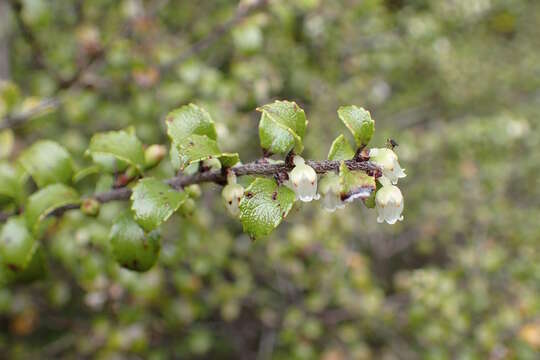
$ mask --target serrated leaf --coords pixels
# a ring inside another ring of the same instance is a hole
[[[355,154],[355,152],[343,134],[340,134],[334,141],[331,146],[328,156],[328,160],[336,160],[336,161],[352,159]]]
[[[358,147],[363,146],[368,144],[372,137],[375,129],[375,121],[371,117],[370,112],[361,107],[352,106],[343,106],[338,109],[338,116],[343,122],[353,135]]]
[[[270,234],[281,222],[286,217],[293,205],[296,197],[294,192],[285,186],[279,186],[274,179],[257,178],[246,190],[243,198],[239,205],[240,211],[240,221],[242,222],[244,231],[248,233],[253,238],[257,238]]]
[[[186,193],[177,191],[161,181],[153,178],[146,178],[139,181],[133,189],[131,197],[132,203],[132,209],[135,215],[135,219],[139,225],[147,231],[151,231],[167,220],[180,206],[188,197]]]
[[[37,242],[28,229],[24,218],[20,217],[12,217],[7,222],[2,229],[0,236],[0,259],[5,266],[12,271],[21,271],[27,266],[35,251],[38,245]]]
[[[108,155],[113,156],[117,159],[134,166],[141,172],[145,164],[143,145],[133,132],[123,130],[118,131],[111,131],[94,135],[91,140],[88,151],[92,156]]]
[[[307,125],[307,121],[305,113],[295,102],[283,101],[275,101],[274,103],[268,104],[258,108],[257,110],[261,112],[272,120],[286,128],[290,129],[301,139],[303,139]]]
[[[24,198],[24,190],[19,175],[15,169],[10,165],[6,163],[0,163],[0,198],[4,197],[15,200],[19,205],[21,202]]]
[[[181,144],[191,135],[207,136],[209,139],[216,140],[217,136],[213,120],[207,111],[200,107],[194,104],[190,104],[184,106],[169,113],[166,118],[167,128],[167,133],[173,143]]]
[[[31,176],[39,187],[43,187],[55,183],[70,183],[73,173],[73,167],[72,160],[68,152],[61,146],[55,142],[47,140],[43,140],[35,143],[21,154],[18,160],[21,165]]]
[[[376,187],[374,177],[368,175],[362,171],[353,171],[349,170],[344,161],[341,162],[339,175],[340,179],[341,192],[340,194],[343,201],[350,202],[358,198],[364,199],[369,197]]]
[[[182,143],[177,143],[177,148],[179,156],[181,168],[181,170],[192,163],[208,159],[212,157],[217,157],[221,155],[221,151],[219,149],[216,141],[204,135],[191,135],[185,139]]]
[[[287,101],[277,101],[258,108],[256,109],[262,113],[259,125],[259,132],[261,147],[270,153],[285,154],[294,148],[295,152],[299,154],[303,151],[303,145],[302,140],[304,136],[307,124],[307,120],[304,112],[296,103]]]
[[[266,113],[263,113],[259,124],[259,134],[261,147],[271,154],[286,154],[294,148],[295,152],[299,154],[303,149],[302,139],[292,131],[292,129],[286,127],[276,122],[266,115]]]
[[[25,215],[28,227],[34,231],[36,230],[37,226],[45,217],[58,208],[68,204],[76,204],[80,202],[79,196],[75,190],[63,184],[52,184],[36,192],[29,197],[27,203],[25,210]]]
[[[116,219],[111,229],[110,236],[113,254],[117,262],[122,266],[131,270],[138,271],[145,271],[151,268],[157,260],[161,246],[159,234],[156,230],[146,235],[144,231],[131,217],[130,214],[125,213]]]

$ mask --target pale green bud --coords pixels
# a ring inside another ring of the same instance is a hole
[[[239,204],[242,199],[244,195],[244,189],[241,185],[237,184],[228,184],[223,188],[222,193],[222,197],[225,205],[228,211],[232,216],[237,217],[239,213]]]
[[[96,199],[92,198],[88,198],[83,200],[80,208],[82,212],[86,215],[91,216],[97,216],[99,212],[100,208],[100,204]]]
[[[145,164],[147,168],[150,168],[155,166],[165,157],[167,153],[167,149],[164,145],[154,144],[146,148],[145,153]]]

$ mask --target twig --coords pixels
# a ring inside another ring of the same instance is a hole
[[[33,117],[38,115],[48,110],[56,108],[60,105],[60,100],[52,98],[50,99],[46,99],[42,101],[32,108],[22,112],[9,115],[5,117],[0,123],[0,131],[9,128],[13,128],[22,125],[27,121]]]
[[[165,64],[161,68],[162,71],[167,71],[191,57],[199,53],[207,48],[226,34],[246,17],[267,5],[270,0],[256,0],[244,5],[239,5],[233,17],[221,24],[215,27],[207,36],[195,43],[186,51],[182,53],[176,58]]]
[[[220,170],[205,171],[191,175],[180,175],[166,181],[167,184],[176,189],[179,190],[188,185],[204,183],[211,183],[224,184],[226,181],[226,173]],[[257,176],[273,176],[280,173],[291,171],[291,166],[284,163],[273,164],[256,162],[236,166],[230,169],[238,176],[252,175]],[[89,197],[103,203],[120,200],[128,200],[132,193],[130,187],[121,187],[105,192],[96,194]],[[355,170],[364,171],[377,177],[381,176],[381,169],[369,161],[359,161],[353,159],[344,161],[350,170]],[[319,174],[323,174],[334,171],[338,172],[341,162],[339,161],[331,161],[327,160],[317,161],[311,161],[309,160],[305,162],[314,169]],[[59,216],[69,210],[78,209],[81,205],[77,203],[71,203],[55,209],[50,215],[55,216]],[[8,214],[0,213],[0,222],[6,221],[12,214]]]

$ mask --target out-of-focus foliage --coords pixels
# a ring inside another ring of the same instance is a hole
[[[37,59],[10,11],[6,17],[10,27],[11,84],[0,88],[0,115],[30,108],[44,98],[59,98],[62,105],[17,128],[0,132],[0,202],[4,204],[3,189],[34,167],[46,166],[48,158],[39,159],[41,139],[54,139],[75,157],[33,182],[45,191],[51,181],[76,182],[85,195],[110,188],[116,179],[93,170],[84,152],[96,132],[132,127],[145,144],[168,142],[164,118],[171,109],[194,101],[204,106],[215,120],[221,151],[240,151],[245,162],[261,157],[255,108],[280,98],[293,100],[309,113],[309,128],[304,137],[304,158],[326,159],[332,140],[345,130],[335,112],[341,104],[357,104],[369,109],[377,127],[373,142],[382,144],[389,135],[400,144],[396,151],[409,177],[401,186],[405,197],[405,221],[393,226],[376,224],[375,213],[357,205],[330,214],[309,203],[300,211],[293,208],[286,221],[271,236],[253,241],[225,214],[216,185],[203,186],[203,196],[185,210],[189,217],[173,216],[163,227],[158,264],[145,274],[119,268],[109,236],[112,220],[131,206],[126,202],[104,204],[94,219],[74,210],[57,220],[40,216],[56,204],[36,205],[36,219],[54,222],[36,248],[29,276],[43,275],[43,279],[30,285],[7,285],[0,288],[0,349],[7,358],[126,358],[395,359],[536,359],[540,350],[540,127],[540,2],[532,0],[339,0],[271,1],[267,7],[245,18],[216,43],[173,66],[166,66],[235,13],[237,1],[97,1],[23,0],[21,18],[39,43],[41,58]],[[97,53],[102,53],[75,85],[58,91],[58,76],[66,80]],[[172,176],[177,165],[166,161],[150,172],[157,176]],[[3,226],[3,235],[18,231],[15,218]],[[17,233],[22,244],[35,245],[32,234]],[[28,189],[20,189],[18,203],[25,203]],[[145,156],[123,161],[140,166]],[[128,166],[118,161],[110,172]],[[105,152],[117,156],[124,146]],[[26,160],[13,165],[21,153]],[[65,156],[62,147],[53,156]],[[110,158],[100,158],[106,168]]]

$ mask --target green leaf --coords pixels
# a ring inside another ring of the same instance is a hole
[[[226,168],[231,167],[235,165],[240,161],[239,154],[237,153],[222,153],[218,158],[222,165],[222,167]]]
[[[261,147],[268,152],[272,154],[286,154],[294,148],[296,153],[300,153],[303,149],[302,140],[290,129],[286,128],[272,120],[263,113],[259,125],[259,134]]]
[[[52,184],[36,192],[29,197],[26,205],[25,214],[28,227],[34,231],[36,230],[37,226],[45,217],[58,208],[68,204],[78,204],[80,201],[79,196],[75,190],[63,184]]]
[[[124,130],[95,134],[91,139],[88,151],[93,157],[103,155],[108,155],[113,156],[117,159],[134,166],[140,172],[144,169],[145,161],[144,156],[143,145],[133,132]]]
[[[101,153],[91,153],[89,152],[91,156],[93,161],[98,167],[101,171],[106,172],[113,174],[125,171],[129,165],[128,163],[117,158],[115,156]]]
[[[18,160],[21,165],[32,177],[39,187],[43,187],[55,183],[66,183],[70,182],[73,174],[73,167],[72,160],[68,152],[61,146],[55,142],[47,140],[43,140],[35,143],[29,148],[22,153]]]
[[[173,143],[181,144],[186,141],[186,139],[192,135],[206,136],[210,139],[215,140],[217,139],[217,134],[215,129],[213,120],[207,111],[194,104],[190,104],[184,106],[169,113],[166,118],[167,128],[167,133]]]
[[[307,122],[306,116],[304,110],[299,107],[295,102],[283,101],[275,101],[274,103],[268,104],[258,108],[257,110],[261,112],[269,118],[284,127],[292,130],[300,139],[304,138]]]
[[[294,151],[299,154],[303,151],[303,146],[302,139],[304,135],[307,121],[303,110],[298,107],[295,103],[283,101],[279,101],[256,109],[262,113],[259,125],[259,135],[262,148],[268,152],[274,154],[286,154],[294,148]]]
[[[328,156],[328,160],[346,160],[351,159],[355,156],[355,152],[343,134],[340,134],[334,141],[331,146]]]
[[[237,153],[221,153],[216,140],[217,136],[213,121],[208,113],[203,109],[194,104],[190,104],[182,107],[169,113],[166,118],[167,126],[167,131],[172,143],[171,155],[171,160],[175,168],[183,169],[192,163],[208,159],[212,157],[217,157],[224,167],[230,167],[234,165],[239,161],[239,157]]]
[[[101,169],[102,168],[98,165],[93,165],[86,167],[76,172],[73,176],[73,183],[77,183],[81,181],[89,176],[99,174]]]
[[[20,217],[11,217],[4,226],[0,234],[0,258],[4,266],[14,272],[25,269],[37,248],[38,244],[37,242],[28,229],[24,218]]]
[[[221,151],[219,149],[216,141],[204,135],[191,135],[181,143],[177,143],[177,148],[179,156],[181,168],[182,169],[194,162],[196,162],[208,159],[212,157],[217,157],[221,155]]]
[[[343,160],[340,167],[340,172],[341,200],[350,202],[358,198],[364,199],[369,197],[376,187],[375,181],[374,177],[368,175],[362,171],[350,171]]]
[[[142,228],[131,218],[130,214],[126,213],[116,219],[111,229],[110,236],[113,254],[117,262],[122,266],[128,269],[136,271],[146,271],[154,265],[159,255],[160,247],[161,247],[159,234],[156,230],[146,235]]]
[[[295,199],[295,192],[284,186],[279,186],[274,179],[258,178],[245,190],[244,197],[240,203],[240,221],[242,222],[244,231],[248,233],[253,238],[258,238],[270,234],[281,222],[287,215],[293,206]]]
[[[338,115],[339,117],[351,132],[355,139],[357,146],[364,146],[368,144],[372,137],[375,129],[375,122],[368,111],[363,108],[359,108],[353,105],[349,106],[343,106],[338,109]]]
[[[378,181],[376,181],[376,188],[375,190],[371,192],[370,196],[362,200],[367,208],[375,208],[376,204],[375,201],[375,197],[376,193],[382,186],[382,184]]]
[[[177,191],[161,181],[153,178],[146,178],[139,181],[133,189],[131,197],[132,203],[132,209],[135,215],[135,219],[141,227],[147,231],[151,231],[167,220],[180,206],[188,197],[186,193]]]
[[[4,197],[15,200],[19,205],[24,197],[24,191],[19,175],[15,169],[10,165],[6,163],[0,163],[0,198]]]
[[[24,269],[13,269],[7,268],[6,275],[7,283],[11,283],[24,284],[28,283],[44,278],[47,272],[45,257],[43,247],[37,244],[35,251],[33,252]]]

